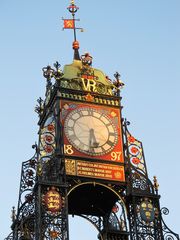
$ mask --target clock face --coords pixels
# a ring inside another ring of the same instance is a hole
[[[118,134],[117,129],[113,122],[108,114],[106,114],[104,110],[94,108],[90,107],[80,107],[71,111],[67,116],[64,123],[64,129],[65,135],[72,146],[81,152],[91,156],[101,156],[106,154],[114,148],[118,141]]]

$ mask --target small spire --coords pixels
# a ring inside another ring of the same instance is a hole
[[[78,21],[80,20],[75,18],[75,14],[78,10],[79,9],[75,4],[74,0],[71,0],[70,4],[67,8],[68,10],[72,15],[72,19],[63,19],[64,23],[64,25],[63,29],[73,29],[74,35],[73,47],[74,51],[74,60],[81,60],[80,57],[78,49],[79,51],[79,42],[77,40],[76,33],[76,29],[80,29],[82,33],[83,31],[83,29],[81,28],[77,28],[76,25],[76,21]]]

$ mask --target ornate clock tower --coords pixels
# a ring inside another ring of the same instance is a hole
[[[53,68],[49,66],[43,68],[43,75],[47,81],[45,97],[44,101],[40,98],[36,107],[36,111],[39,115],[39,137],[38,144],[33,145],[35,156],[22,164],[22,170],[17,214],[13,208],[12,215],[12,232],[5,240],[42,240],[49,239],[69,240],[69,232],[68,215],[78,215],[88,220],[99,232],[97,239],[102,240],[160,240],[179,239],[179,236],[170,230],[163,221],[162,215],[169,213],[166,208],[160,208],[157,180],[155,176],[152,183],[148,176],[142,145],[128,130],[129,122],[122,117],[122,111],[120,91],[124,84],[122,82],[118,73],[114,73],[114,80],[109,79],[101,70],[92,67],[92,58],[89,53],[79,56],[79,44],[76,38],[76,24],[75,14],[78,9],[73,0],[67,10],[72,14],[72,19],[64,19],[64,29],[74,29],[74,40],[73,44],[74,58],[72,63],[64,66],[64,70],[60,70],[60,64],[56,62]]]

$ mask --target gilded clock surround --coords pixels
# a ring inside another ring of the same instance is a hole
[[[71,144],[78,150],[82,152],[91,156],[95,156],[104,155],[111,151],[117,143],[118,138],[118,134],[115,126],[113,122],[107,114],[105,114],[103,110],[97,110],[96,108],[88,107],[82,107],[72,111],[68,115],[65,120],[64,129],[65,134]]]
[[[60,104],[62,124],[64,129],[64,142],[65,146],[71,146],[72,151],[69,150],[69,154],[65,148],[65,153],[66,153],[71,156],[82,157],[95,158],[110,161],[119,162],[123,163],[124,161],[123,156],[122,131],[120,119],[120,113],[119,108],[111,108],[104,106],[97,105],[92,102],[89,104],[77,101],[78,102],[67,101],[61,100]]]

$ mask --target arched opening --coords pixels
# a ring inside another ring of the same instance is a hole
[[[80,183],[71,188],[68,193],[68,209],[70,217],[69,222],[70,230],[69,228],[70,236],[70,240],[74,240],[82,236],[87,239],[99,239],[101,240],[106,239],[107,230],[111,234],[122,235],[127,234],[127,221],[125,207],[124,203],[119,194],[109,186],[99,183],[89,182],[84,183]],[[121,239],[127,239],[126,237]]]
[[[87,183],[82,183],[78,184],[71,189],[68,194],[68,208],[69,214],[76,215],[84,214],[86,215],[103,216],[107,214],[108,213],[110,213],[114,205],[118,200],[120,197],[114,190],[104,184],[92,182],[85,182]]]

